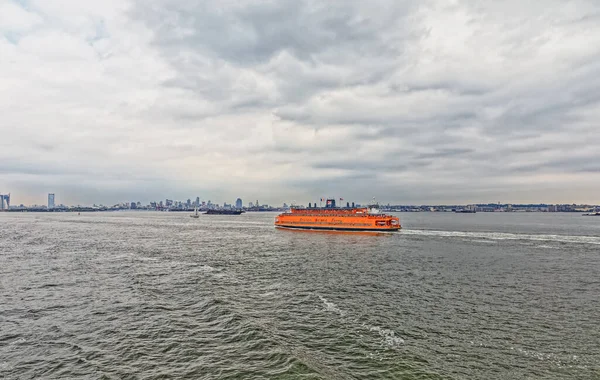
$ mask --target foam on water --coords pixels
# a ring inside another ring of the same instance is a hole
[[[197,268],[200,271],[207,272],[211,272],[215,271],[215,268],[211,266],[207,265],[202,265]]]
[[[520,348],[511,347],[510,349],[513,350],[519,354],[528,357],[536,359],[536,360],[549,362],[557,367],[568,367],[572,368],[575,367],[584,369],[588,367],[583,363],[578,355],[565,354],[561,355],[552,353],[547,353],[531,350]]]
[[[385,344],[391,347],[397,347],[405,343],[404,339],[398,336],[396,336],[394,330],[382,328],[378,326],[369,326],[369,331],[373,332],[377,332],[384,340]]]
[[[469,239],[472,241],[481,241],[481,239],[494,240],[498,241],[505,240],[518,240],[541,241],[547,241],[568,243],[600,245],[600,237],[594,236],[560,235],[538,234],[523,234],[492,232],[474,232],[452,231],[430,230],[408,230],[402,230],[402,234],[409,235],[432,236],[438,237],[459,238]]]
[[[10,345],[15,345],[22,344],[27,342],[26,339],[22,338],[18,338],[20,339],[11,342]]]
[[[340,310],[336,304],[332,302],[329,301],[320,295],[318,295],[319,299],[323,302],[325,310],[339,314],[340,316],[344,316],[346,314],[341,310]]]
[[[487,349],[495,349],[508,350],[508,349],[518,355],[537,360],[547,362],[557,367],[570,367],[587,368],[584,361],[577,355],[565,353],[561,354],[551,353],[545,353],[540,351],[512,346],[500,345],[495,345],[487,343],[469,341],[471,346],[480,347]]]

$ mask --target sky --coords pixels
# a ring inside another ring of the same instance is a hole
[[[195,198],[232,203],[236,198],[263,203],[307,203],[328,196],[361,202],[372,199],[395,204],[443,204],[493,202],[600,203],[600,2],[596,0],[489,1],[375,0],[320,1],[278,0],[199,1],[195,0],[0,0],[0,193],[12,193],[12,204],[44,204],[48,193],[55,192],[57,204],[84,204]]]

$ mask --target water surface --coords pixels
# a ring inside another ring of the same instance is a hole
[[[600,379],[600,219],[571,214],[489,214],[399,213],[404,229],[396,234],[372,235],[275,230],[272,225],[275,213],[249,213],[239,216],[206,216],[194,220],[183,213],[111,212],[72,214],[0,213],[0,379],[66,378],[315,379]]]

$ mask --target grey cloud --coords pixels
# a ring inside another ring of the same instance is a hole
[[[428,153],[423,153],[416,156],[415,158],[419,159],[428,158],[442,158],[446,157],[462,155],[474,152],[474,149],[466,148],[448,148],[446,149],[440,149],[434,152]]]
[[[91,165],[83,163],[79,165],[60,163],[44,163],[31,160],[28,161],[22,160],[17,161],[7,160],[0,162],[0,174],[7,176],[13,176],[35,178],[39,178],[43,181],[48,181],[49,178],[61,178],[66,181],[73,181],[74,179],[83,180],[89,177],[104,180],[132,180],[138,182],[156,181],[157,177],[127,170],[108,170],[97,163]]]
[[[539,162],[540,163],[528,164],[511,168],[512,171],[523,172],[540,172],[544,170],[575,172],[589,172],[593,173],[598,171],[598,162],[600,162],[600,151],[597,154],[580,157],[567,157]]]
[[[169,1],[140,2],[131,15],[150,26],[156,34],[155,44],[177,72],[177,76],[165,82],[166,85],[191,89],[205,96],[226,101],[230,97],[234,79],[222,77],[218,84],[205,74],[207,70],[219,70],[228,67],[250,68],[276,84],[278,103],[302,100],[322,90],[381,82],[392,74],[397,65],[395,61],[380,58],[402,56],[407,40],[420,38],[410,27],[410,14],[418,8],[418,3],[379,1],[369,4],[359,1],[324,3],[316,1],[298,1],[264,2],[243,1],[234,5],[225,3]],[[262,101],[264,106],[273,106],[273,100],[265,101],[264,97],[253,102]],[[345,63],[353,61],[357,64],[354,68]]]
[[[160,191],[200,193],[215,200],[221,196],[235,199],[241,185],[250,198],[269,193],[275,203],[303,193],[308,200],[324,193],[349,192],[356,200],[369,193],[394,201],[447,201],[472,197],[522,197],[535,188],[552,200],[576,201],[600,185],[597,154],[590,149],[599,137],[600,105],[600,44],[599,3],[581,0],[569,3],[570,12],[562,12],[563,1],[553,0],[543,3],[461,1],[455,4],[434,1],[396,0],[325,2],[315,0],[241,1],[134,0],[129,8],[114,0],[97,3],[66,0],[64,8],[42,1],[23,8],[36,23],[10,30],[0,29],[0,72],[6,73],[0,98],[0,174],[0,187],[21,186],[26,192],[49,183],[74,197],[67,181],[91,198],[101,196],[92,189],[97,185],[112,196],[157,195]],[[1,37],[19,34],[18,40]]]
[[[590,167],[579,169],[578,172],[589,173],[593,174],[600,173],[600,166],[590,166]]]
[[[314,55],[329,49],[359,48],[369,51],[377,49],[392,50],[393,46],[384,46],[380,38],[381,28],[403,18],[415,7],[415,3],[407,2],[400,4],[387,1],[376,1],[366,6],[363,2],[355,1],[340,3],[324,3],[316,1],[291,1],[269,2],[243,1],[236,4],[216,3],[205,1],[188,2],[184,1],[156,2],[141,2],[131,15],[137,18],[141,17],[158,32],[158,43],[173,50],[180,46],[194,46],[205,53],[214,54],[222,59],[246,65],[265,61],[281,51],[288,51],[304,60],[311,60]],[[383,8],[378,14],[379,18],[371,18],[358,12],[368,8]]]
[[[344,160],[346,161],[319,162],[312,165],[313,168],[318,169],[338,169],[358,172],[381,171],[404,171],[408,169],[408,165],[403,163],[374,161],[356,161]]]
[[[424,92],[429,91],[444,91],[463,96],[481,96],[489,93],[492,89],[483,85],[474,85],[470,83],[464,83],[453,81],[449,81],[447,82],[419,83],[404,85],[406,86],[393,85],[389,88],[398,93]]]
[[[84,170],[63,165],[56,165],[33,161],[27,161],[23,160],[4,160],[0,161],[0,174],[7,175],[24,175],[45,176],[60,175],[64,176],[71,175],[83,175],[87,172]]]

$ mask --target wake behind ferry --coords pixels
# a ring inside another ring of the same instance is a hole
[[[334,199],[327,199],[325,207],[316,207],[302,208],[292,207],[289,212],[282,213],[275,218],[275,227],[280,228],[292,229],[315,230],[342,231],[364,231],[393,232],[401,229],[399,218],[381,213],[376,205],[372,205],[368,207],[361,207],[347,208],[336,207]]]

